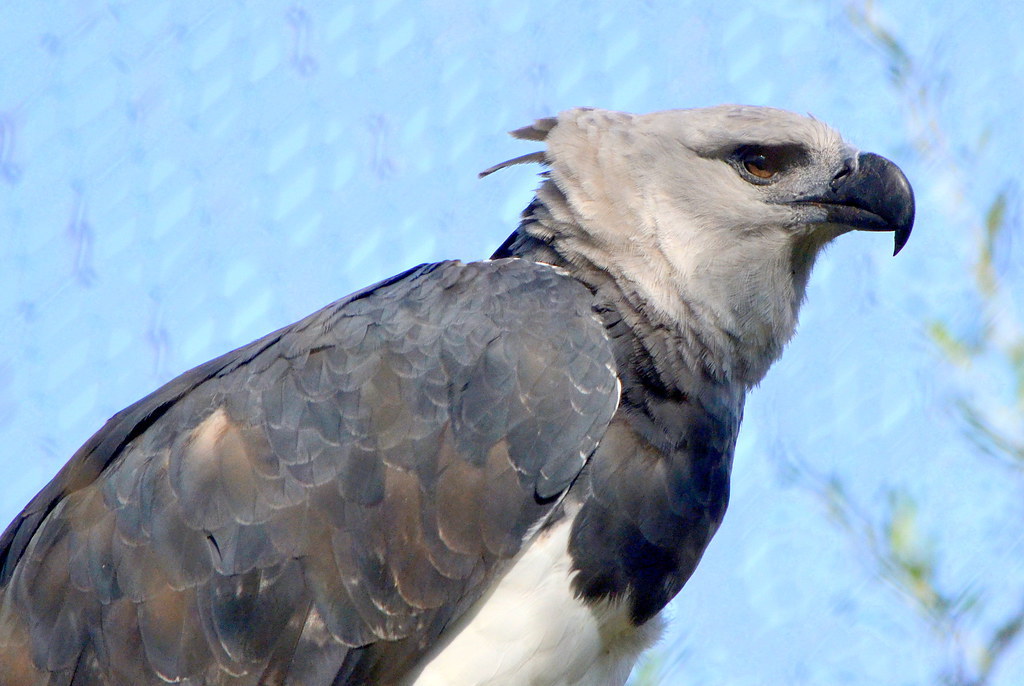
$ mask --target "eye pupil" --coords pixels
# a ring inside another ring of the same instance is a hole
[[[771,178],[775,174],[775,170],[769,168],[769,164],[765,155],[761,154],[755,154],[748,157],[744,162],[745,169],[754,176],[765,179]]]

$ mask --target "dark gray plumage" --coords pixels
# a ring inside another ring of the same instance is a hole
[[[350,684],[622,683],[639,651],[655,637],[656,616],[688,579],[725,513],[731,464],[746,391],[761,378],[791,334],[813,259],[822,245],[849,229],[896,230],[899,249],[913,224],[913,200],[905,177],[886,159],[859,155],[823,124],[775,110],[733,107],[634,115],[577,109],[515,132],[519,138],[547,141],[547,150],[512,161],[544,161],[552,167],[519,228],[490,262],[427,264],[354,294],[294,324],[181,376],[111,419],[24,510],[0,539],[0,668],[5,684]],[[495,613],[512,604],[536,629],[520,645],[489,637],[514,617]],[[581,611],[586,624],[545,639],[544,630],[575,617]]]

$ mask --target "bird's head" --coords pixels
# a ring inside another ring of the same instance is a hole
[[[540,161],[551,167],[519,232],[543,241],[569,263],[593,265],[676,322],[698,310],[702,319],[720,329],[724,338],[749,349],[745,356],[773,361],[795,328],[796,316],[814,259],[825,244],[850,230],[891,231],[895,236],[895,253],[904,247],[913,225],[914,199],[909,182],[895,164],[875,154],[862,153],[846,143],[836,131],[816,119],[773,108],[728,105],[702,109],[674,110],[641,115],[590,109],[573,109],[512,133],[519,138],[544,141],[547,149],[492,168],[489,172],[515,162]]]
[[[642,146],[649,146],[650,159],[660,162],[649,178],[651,191],[675,196],[703,227],[724,229],[733,232],[759,232],[770,226],[785,229],[798,241],[807,236],[825,234],[829,239],[850,230],[891,231],[895,234],[895,254],[902,249],[910,235],[914,217],[914,199],[910,184],[897,165],[873,153],[861,153],[843,141],[837,132],[816,119],[768,107],[722,106],[711,108],[662,112],[634,118],[633,128],[643,137]]]

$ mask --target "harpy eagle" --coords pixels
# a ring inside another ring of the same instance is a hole
[[[849,230],[894,231],[897,252],[910,235],[915,207],[909,182],[893,162],[855,149],[820,121],[772,108],[725,106],[639,115],[578,108],[513,132],[518,138],[544,142],[545,150],[505,163],[536,161],[548,166],[518,228],[488,262],[424,264],[372,286],[180,376],[110,419],[21,513],[0,538],[0,680],[4,685],[339,684],[601,686],[624,683],[634,660],[659,635],[659,613],[690,577],[726,511],[731,463],[746,392],[759,382],[792,334],[813,262],[823,245]]]

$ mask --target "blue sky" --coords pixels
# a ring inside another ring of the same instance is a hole
[[[584,105],[639,111],[743,101],[809,112],[837,127],[853,143],[901,164],[918,192],[918,224],[906,251],[892,260],[889,237],[857,233],[838,241],[816,267],[796,340],[750,400],[736,461],[730,512],[697,573],[672,607],[673,625],[659,649],[661,681],[667,684],[926,684],[949,659],[958,637],[936,637],[893,586],[880,581],[870,555],[838,531],[792,464],[838,479],[872,516],[888,507],[893,492],[910,493],[921,516],[920,537],[938,550],[943,583],[980,592],[977,624],[993,623],[1024,589],[1021,482],[978,458],[951,401],[980,387],[1003,388],[998,363],[952,368],[927,333],[936,320],[967,337],[993,326],[1009,338],[1022,318],[1020,238],[1004,237],[998,270],[1007,290],[995,306],[979,304],[970,269],[981,239],[976,223],[1000,188],[1009,191],[1011,228],[1019,234],[1024,59],[1022,11],[1011,3],[933,4],[882,2],[866,5],[909,57],[913,69],[894,79],[893,58],[854,19],[865,5],[793,0],[769,3],[461,2],[52,2],[20,0],[0,8],[0,499],[0,518],[7,522],[107,417],[177,374],[383,277],[425,260],[484,258],[511,232],[536,183],[535,171],[522,166],[479,181],[475,172],[531,149],[503,133],[568,107]],[[992,685],[1024,684],[1024,651],[1016,650],[993,676]],[[921,140],[937,142],[944,154],[922,154]]]

